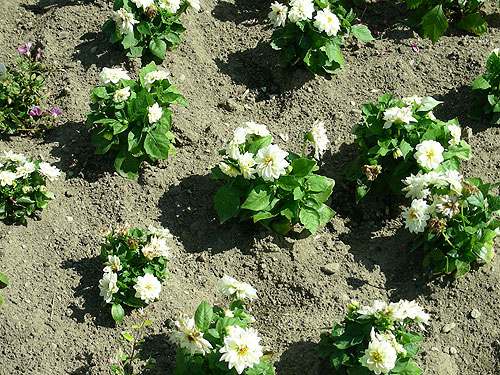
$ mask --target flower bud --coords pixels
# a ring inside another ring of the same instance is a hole
[[[24,186],[22,189],[23,193],[26,194],[32,191],[34,189],[30,186]]]
[[[359,302],[355,300],[351,300],[348,306],[348,309],[349,313],[354,312],[352,311],[357,311],[360,307]]]
[[[46,186],[42,185],[39,187],[39,191],[42,192],[46,192],[47,190]]]
[[[399,158],[403,156],[402,152],[398,147],[393,153],[393,158],[395,159]]]
[[[145,13],[148,18],[149,16],[150,21],[153,21],[156,16],[158,12],[157,8],[156,7],[152,5],[153,6],[150,6],[145,9]]]

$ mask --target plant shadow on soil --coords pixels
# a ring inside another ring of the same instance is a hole
[[[70,122],[49,131],[44,134],[44,142],[49,143],[57,143],[60,145],[51,149],[51,155],[61,161],[54,163],[61,170],[66,173],[66,179],[77,178],[82,178],[88,182],[95,182],[106,173],[110,174],[114,173],[114,155],[110,154],[100,155],[94,155],[94,149],[90,142],[89,135],[85,129],[85,125],[81,123]]]
[[[75,303],[70,304],[68,307],[72,311],[71,318],[74,318],[79,324],[85,322],[85,314],[88,313],[95,318],[95,325],[105,327],[114,327],[115,323],[111,316],[110,310],[101,307],[102,299],[99,295],[99,289],[96,280],[100,280],[102,276],[102,259],[98,256],[88,258],[84,258],[77,260],[67,260],[63,262],[62,269],[73,269],[80,277],[79,284],[74,290],[74,300],[84,300],[82,308]]]
[[[144,338],[144,342],[138,348],[142,360],[146,361],[150,357],[155,359],[156,365],[154,369],[145,370],[141,373],[144,375],[169,374],[173,373],[175,365],[176,347],[170,343],[166,334],[156,334],[152,335],[148,335]]]
[[[226,1],[219,1],[213,10],[212,15],[217,19],[224,22],[233,22],[237,24],[245,23],[246,21],[250,21],[250,23],[266,23],[267,15],[269,12],[270,5],[268,0],[235,0],[234,4]]]
[[[80,362],[84,362],[85,364],[70,372],[68,373],[71,375],[87,375],[91,372],[91,368],[94,367],[93,362],[94,358],[94,354],[90,353],[83,353],[79,355],[74,359]]]
[[[35,5],[21,4],[25,9],[32,12],[36,14],[42,14],[48,12],[52,8],[60,8],[66,6],[86,5],[93,4],[97,6],[101,5],[93,0],[39,0]]]
[[[127,70],[131,71],[132,61],[125,57],[124,53],[114,45],[110,43],[108,35],[102,32],[87,32],[80,37],[81,43],[76,46],[73,55],[73,59],[80,61],[83,66],[88,70],[93,64],[100,69],[125,62]]]
[[[328,373],[323,371],[324,369],[320,365],[317,355],[318,345],[310,341],[300,341],[290,344],[287,348],[281,355],[279,361],[274,363],[277,374],[297,375],[306,373],[308,375],[320,375]],[[309,369],[305,372],[303,369]]]

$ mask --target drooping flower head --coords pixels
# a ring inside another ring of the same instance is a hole
[[[253,135],[255,135],[261,137],[266,137],[270,135],[269,131],[265,125],[256,123],[252,121],[248,121],[250,122],[246,122],[246,139],[249,143],[253,143]]]
[[[110,303],[114,294],[118,292],[119,289],[117,285],[117,274],[113,272],[105,272],[102,278],[99,282],[100,296],[102,296],[106,303]]]
[[[282,175],[286,173],[286,169],[290,164],[284,159],[288,156],[288,152],[282,150],[276,145],[271,144],[259,150],[255,159],[257,167],[256,168],[258,175],[266,181],[272,181],[279,178]]]
[[[316,13],[314,25],[320,32],[325,32],[329,36],[335,36],[339,32],[341,25],[338,17],[327,8],[324,9]]]
[[[42,112],[42,109],[40,107],[33,105],[29,112],[30,116],[35,117],[41,116]]]
[[[137,279],[136,285],[134,285],[134,289],[136,290],[135,297],[141,299],[147,303],[150,303],[159,298],[161,290],[161,283],[152,273],[147,273],[143,276],[139,276]]]
[[[427,221],[430,217],[428,211],[429,206],[424,199],[413,199],[411,206],[404,212],[403,216],[406,220],[405,228],[408,228],[410,232],[417,233],[423,232],[427,224]]]
[[[111,16],[113,20],[116,24],[120,33],[125,35],[133,33],[134,29],[134,25],[139,23],[140,21],[134,19],[134,15],[132,13],[128,12],[124,8],[120,8],[119,10],[113,11]]]
[[[275,1],[271,6],[271,11],[268,15],[269,20],[270,20],[274,27],[277,27],[284,26],[286,21],[288,8],[287,6]]]
[[[257,291],[250,284],[236,280],[236,279],[225,274],[222,279],[216,284],[222,294],[238,300],[242,300],[246,298],[253,300],[257,298]]]
[[[160,120],[163,114],[163,110],[162,109],[158,103],[154,103],[153,105],[148,107],[148,120],[150,124],[156,123],[159,119]]]
[[[2,156],[1,154],[0,157],[0,161],[5,162],[9,162],[22,163],[26,162],[26,157],[25,155],[20,153],[18,154],[15,153],[11,150],[8,151],[4,151]]]
[[[154,236],[162,238],[171,238],[174,236],[170,233],[169,229],[160,227],[161,228],[157,228],[152,225],[149,225],[148,228],[147,228],[149,232],[151,232]]]
[[[313,124],[310,134],[310,140],[314,143],[315,152],[314,157],[318,160],[323,155],[327,148],[329,141],[326,134],[326,130],[322,121],[316,120]]]
[[[245,368],[253,368],[254,365],[260,363],[260,359],[263,355],[263,348],[260,344],[260,338],[258,335],[258,331],[251,327],[244,329],[239,326],[229,326],[227,328],[229,335],[224,337],[224,346],[219,351],[222,355],[219,361],[224,361],[228,363],[228,368],[230,369],[235,368],[238,374],[242,374]]]
[[[444,159],[443,154],[444,149],[442,145],[438,142],[433,140],[425,140],[416,146],[416,152],[414,156],[418,163],[423,167],[430,170],[436,169]]]
[[[169,338],[172,343],[177,345],[190,351],[191,355],[201,352],[202,356],[208,353],[213,348],[209,341],[203,338],[203,333],[197,330],[194,318],[189,318],[186,314],[180,313],[179,314],[176,321],[171,324],[173,331],[170,335]]]
[[[427,187],[427,183],[424,177],[420,171],[416,176],[412,174],[403,180],[402,181],[406,186],[402,190],[402,192],[406,192],[405,198],[415,198],[419,199],[426,198],[430,194],[430,190]]]
[[[120,68],[109,68],[105,67],[102,71],[99,76],[101,81],[103,84],[107,84],[111,83],[116,84],[120,81],[120,79],[130,80],[130,78],[127,73],[127,71]]]
[[[460,195],[462,194],[463,184],[463,176],[456,170],[449,169],[444,172],[444,177],[446,181],[449,185],[451,190],[457,194],[455,195]]]

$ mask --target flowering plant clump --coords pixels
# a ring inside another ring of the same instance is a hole
[[[406,0],[407,8],[416,11],[405,20],[409,25],[420,30],[424,38],[428,38],[434,43],[445,33],[448,28],[448,20],[458,20],[456,26],[460,29],[478,35],[484,34],[487,30],[488,25],[486,21],[483,17],[480,9],[483,4],[483,0]]]
[[[313,173],[319,169],[315,160],[304,156],[307,141],[314,143],[314,156],[318,158],[326,149],[328,141],[323,123],[316,120],[312,130],[304,135],[302,156],[282,150],[278,145],[273,144],[273,138],[265,125],[247,122],[246,126],[235,129],[233,138],[221,153],[226,158],[212,169],[211,178],[224,180],[226,184],[215,195],[214,203],[221,223],[233,217],[239,217],[241,221],[251,219],[267,228],[282,234],[288,233],[297,222],[313,233],[329,221],[335,213],[331,208],[323,203],[330,197],[334,184],[332,179]]]
[[[470,263],[478,259],[488,262],[494,257],[493,241],[499,232],[500,222],[495,216],[500,212],[500,197],[491,195],[490,191],[500,185],[496,184],[483,183],[481,179],[476,178],[464,180],[462,175],[456,170],[447,170],[443,172],[431,172],[408,177],[404,182],[407,186],[403,190],[407,191],[407,196],[413,198],[411,205],[403,214],[408,230],[418,235],[412,250],[420,248],[426,253],[423,261],[424,267],[430,267],[435,274],[453,273],[456,278],[461,277],[469,271]]]
[[[342,5],[342,0],[289,0],[287,6],[276,1],[272,4],[269,19],[276,29],[272,35],[271,47],[280,51],[279,64],[284,67],[294,65],[301,60],[313,74],[335,74],[345,65],[339,48],[344,44],[344,37],[352,35],[362,41],[368,41],[373,39],[369,30],[364,24],[351,25],[355,17],[352,9],[348,12]]]
[[[402,300],[397,303],[387,303],[375,300],[372,306],[361,306],[355,301],[351,302],[348,313],[341,324],[334,323],[330,333],[322,333],[319,345],[319,357],[328,360],[335,373],[344,375],[351,374],[367,375],[374,374],[394,374],[419,375],[423,372],[412,358],[416,356],[420,348],[418,342],[423,339],[422,335],[408,331],[411,324],[417,324],[420,328],[425,330],[424,324],[428,324],[430,317],[415,301]]]
[[[469,115],[474,118],[479,119],[485,117],[491,120],[491,124],[500,124],[500,48],[496,48],[491,53],[486,63],[487,73],[476,78],[472,86],[472,89],[476,95],[476,99],[471,106],[469,110]]]
[[[105,242],[101,246],[101,254],[104,264],[103,277],[99,282],[100,295],[104,300],[103,306],[110,303],[112,316],[115,321],[121,322],[124,316],[123,304],[132,307],[141,307],[158,299],[162,288],[162,283],[168,276],[166,272],[166,266],[169,248],[166,241],[171,235],[167,229],[158,229],[150,226],[147,230],[131,229],[125,224],[116,230],[109,230],[105,236]]]
[[[172,111],[168,109],[169,105],[176,103],[189,106],[184,97],[178,93],[176,87],[169,82],[168,73],[157,69],[156,65],[152,62],[141,70],[139,83],[131,80],[126,71],[119,69],[112,69],[104,68],[100,76],[103,86],[95,87],[92,91],[92,97],[91,112],[87,113],[86,127],[92,131],[91,140],[96,149],[95,154],[103,154],[111,150],[117,153],[114,165],[117,172],[124,177],[133,178],[137,175],[140,165],[143,161],[154,162],[159,159],[166,159],[170,153],[176,152],[171,142],[175,139],[170,131],[172,123]]]
[[[360,150],[360,154],[348,167],[347,176],[349,180],[358,182],[355,193],[357,203],[371,190],[384,195],[389,188],[396,194],[401,194],[403,186],[402,179],[421,170],[426,172],[450,169],[458,170],[460,166],[460,159],[466,159],[470,157],[470,148],[465,141],[461,140],[461,129],[457,119],[446,122],[437,120],[431,111],[440,103],[432,98],[410,97],[399,100],[394,99],[392,95],[387,94],[379,98],[378,104],[362,104],[363,122],[354,126],[352,131],[356,136],[356,144]]]
[[[163,60],[167,50],[178,46],[185,30],[179,18],[188,8],[198,12],[200,8],[199,0],[115,0],[111,17],[103,26],[103,31],[110,35],[110,42],[115,43],[119,42],[130,57],[140,57],[147,53]]]
[[[53,127],[55,119],[62,114],[61,110],[56,107],[43,110],[41,106],[41,102],[44,97],[43,92],[45,88],[45,78],[46,74],[54,70],[50,67],[43,65],[40,58],[40,54],[33,51],[31,42],[17,49],[22,56],[13,58],[18,67],[7,70],[4,65],[0,63],[0,133],[9,134],[17,134],[20,132],[38,132]]]
[[[22,224],[26,223],[26,216],[30,216],[34,214],[36,210],[40,210],[46,208],[49,200],[54,199],[54,194],[46,189],[46,180],[53,181],[57,179],[60,175],[60,170],[48,163],[39,160],[33,161],[33,158],[28,158],[22,154],[16,154],[11,151],[4,151],[0,158],[0,219],[4,220],[11,223],[13,222]]]
[[[274,366],[267,362],[272,355],[265,355],[257,330],[248,326],[256,320],[245,311],[244,299],[257,299],[256,290],[250,285],[225,275],[217,285],[222,293],[232,299],[228,310],[216,306],[212,307],[204,300],[196,310],[194,318],[190,318],[186,314],[180,313],[175,321],[171,324],[172,330],[170,341],[177,346],[176,365],[174,375],[230,375],[234,374],[255,375],[275,375]]]

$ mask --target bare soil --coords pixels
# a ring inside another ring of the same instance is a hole
[[[157,374],[172,374],[175,350],[167,340],[168,322],[179,309],[191,315],[201,300],[226,304],[216,291],[215,282],[225,273],[255,285],[261,298],[250,305],[265,345],[276,352],[274,359],[278,375],[317,375],[330,373],[315,356],[321,328],[343,319],[348,301],[353,298],[367,305],[375,298],[384,300],[417,299],[433,316],[417,361],[428,375],[500,375],[500,294],[499,259],[476,267],[463,279],[433,278],[421,267],[421,254],[409,253],[412,239],[400,218],[404,200],[391,197],[357,206],[353,203],[353,187],[345,180],[344,169],[356,154],[350,129],[360,118],[359,104],[376,101],[386,91],[400,96],[431,95],[444,102],[435,113],[442,121],[456,117],[469,129],[468,140],[475,154],[462,171],[468,177],[480,177],[488,181],[500,181],[500,129],[467,118],[473,79],[484,71],[485,60],[492,49],[500,46],[500,18],[496,1],[488,0],[485,8],[490,30],[479,38],[451,28],[434,46],[400,22],[406,13],[404,2],[368,2],[356,11],[372,30],[380,30],[375,41],[367,43],[349,42],[343,52],[347,64],[336,77],[315,77],[300,67],[287,70],[276,67],[277,54],[268,46],[272,30],[265,21],[271,0],[202,0],[202,12],[185,15],[186,36],[179,49],[168,52],[163,65],[192,106],[188,109],[175,107],[174,122],[178,155],[155,165],[144,165],[138,180],[126,180],[114,173],[112,155],[95,156],[84,124],[90,89],[98,83],[98,74],[103,67],[122,66],[136,77],[144,61],[127,59],[99,29],[111,13],[111,0],[0,0],[0,60],[8,64],[18,45],[34,41],[41,49],[43,58],[61,68],[49,78],[49,103],[60,106],[64,113],[60,125],[39,138],[17,137],[0,140],[0,151],[11,149],[47,160],[62,169],[64,178],[48,185],[57,197],[36,219],[30,219],[26,227],[0,224],[0,271],[7,273],[11,285],[1,291],[5,301],[0,311],[0,374],[108,374],[106,359],[113,355],[121,330],[132,323],[134,316],[128,315],[122,326],[116,327],[108,311],[102,309],[97,284],[102,275],[99,250],[101,228],[126,221],[135,226],[164,225],[174,234],[170,274],[152,318],[154,322],[140,353],[157,358]],[[331,150],[325,155],[320,172],[337,180],[330,206],[339,213],[317,234],[304,239],[282,238],[245,223],[218,224],[211,200],[220,185],[208,178],[210,169],[219,161],[218,151],[236,127],[249,120],[267,124],[275,135],[283,134],[286,142],[277,137],[282,147],[298,152],[301,134],[318,118],[325,121],[331,141]],[[446,323],[456,323],[447,334],[441,330]],[[480,318],[470,316],[473,309],[480,311]],[[420,47],[419,53],[411,49],[412,42]],[[328,265],[332,270],[327,274],[321,268]]]

